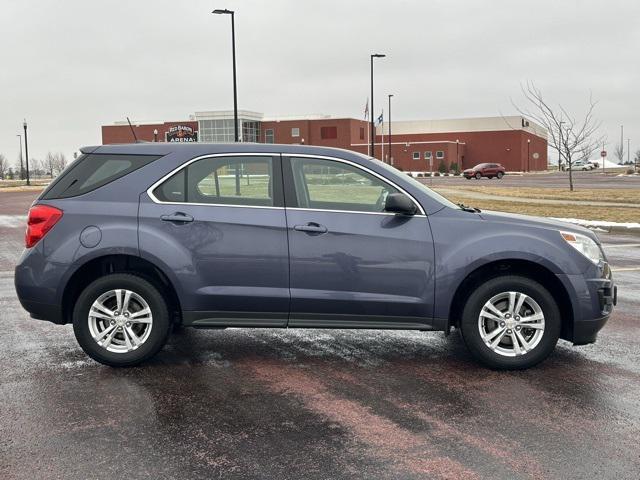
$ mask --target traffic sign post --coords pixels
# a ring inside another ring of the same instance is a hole
[[[605,168],[605,164],[607,153],[607,152],[604,148],[604,142],[603,144],[603,148],[601,152],[602,163],[603,171],[603,175],[606,175]]]

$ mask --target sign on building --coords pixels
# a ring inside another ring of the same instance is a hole
[[[176,125],[169,128],[169,129],[165,134],[165,138],[166,142],[198,142],[198,132],[194,131],[192,127],[184,125]]]

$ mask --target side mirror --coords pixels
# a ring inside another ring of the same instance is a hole
[[[384,211],[388,212],[406,215],[414,215],[417,211],[417,207],[413,201],[408,197],[401,193],[392,193],[386,196]]]

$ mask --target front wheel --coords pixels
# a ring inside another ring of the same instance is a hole
[[[478,180],[480,180],[482,176],[481,173],[480,174],[479,172],[475,174],[475,178]]]
[[[502,172],[498,172],[497,174],[497,178],[500,179],[502,179],[504,175],[504,173]]]
[[[559,309],[553,297],[545,287],[528,278],[514,275],[497,277],[490,280],[477,287],[470,295],[464,308],[460,325],[463,338],[468,348],[475,357],[490,368],[511,370],[528,368],[546,359],[554,349],[560,334],[561,320]]]
[[[161,294],[156,287],[146,280],[135,275],[118,273],[105,276],[90,283],[78,297],[73,312],[73,325],[76,338],[82,349],[93,359],[103,364],[115,367],[134,366],[150,358],[160,350],[166,341],[170,327],[170,319],[167,306]]]

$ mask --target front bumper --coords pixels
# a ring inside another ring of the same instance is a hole
[[[591,278],[580,275],[558,275],[569,293],[573,312],[573,321],[571,325],[564,324],[561,337],[577,345],[583,345],[595,342],[599,331],[605,326],[617,302],[617,288],[611,277],[608,265],[605,271],[600,270],[597,278]]]

